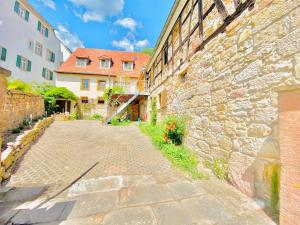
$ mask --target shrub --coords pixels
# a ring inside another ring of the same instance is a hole
[[[22,124],[24,127],[27,127],[31,125],[32,123],[33,122],[29,119],[25,119]]]
[[[77,100],[78,98],[74,93],[66,88],[62,87],[56,87],[50,84],[39,84],[41,85],[37,85],[34,87],[37,93],[43,96],[45,104],[45,108],[49,116],[55,112],[56,106],[56,99],[59,98],[65,99],[68,100]]]
[[[118,126],[120,123],[119,119],[118,119],[115,117],[113,117],[111,121],[111,125]]]
[[[98,114],[94,114],[90,116],[87,118],[90,120],[102,120],[103,119],[102,115]]]
[[[77,111],[74,112],[70,114],[72,115],[69,116],[71,116],[71,120],[79,120],[80,117]]]
[[[16,90],[26,93],[34,93],[34,94],[36,93],[34,89],[33,90],[33,85],[30,83],[23,82],[19,80],[9,80],[7,81],[8,85],[7,87],[9,91],[10,90]]]
[[[172,115],[165,118],[164,123],[164,137],[166,142],[170,142],[169,141],[176,145],[181,145],[182,143],[185,132],[185,125],[186,121],[184,117],[180,116],[176,116]]]
[[[14,128],[12,131],[13,134],[19,134],[21,131],[21,129],[19,128]]]
[[[104,91],[102,98],[106,101],[108,105],[112,107],[112,106],[116,106],[120,105],[120,100],[118,99],[122,96],[121,95],[118,97],[114,97],[118,94],[123,94],[124,92],[123,88],[118,86],[113,86],[115,87],[107,87]]]
[[[214,174],[215,174],[218,179],[223,180],[227,180],[228,178],[228,169],[226,163],[224,159],[211,159],[213,160],[206,159],[204,163],[207,167],[211,169]]]
[[[157,100],[156,98],[152,98],[151,103],[151,125],[154,126],[157,124]]]

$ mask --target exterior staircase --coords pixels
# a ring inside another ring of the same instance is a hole
[[[125,102],[119,106],[119,108],[110,116],[108,118],[105,122],[105,124],[109,124],[113,118],[119,114],[135,100],[139,95],[140,94],[136,93],[126,102]]]

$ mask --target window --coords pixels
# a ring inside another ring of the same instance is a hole
[[[38,23],[38,27],[37,28],[38,30],[43,36],[48,37],[49,33],[49,31],[47,27],[43,25],[39,20]]]
[[[27,21],[29,21],[29,15],[30,15],[29,11],[24,8],[20,5],[19,1],[15,1],[14,10],[21,18]]]
[[[89,102],[88,97],[81,97],[81,103],[84,104],[88,104]]]
[[[101,62],[101,68],[103,69],[107,69],[111,68],[111,59],[102,59]]]
[[[87,79],[82,79],[81,84],[81,90],[89,90],[89,80]]]
[[[104,91],[106,87],[106,81],[103,81],[99,80],[98,83],[98,91]]]
[[[31,40],[29,40],[28,44],[28,48],[31,50],[35,49],[34,48],[34,42]]]
[[[43,75],[41,76],[47,80],[53,80],[53,72],[50,70],[46,68],[43,68],[42,74]]]
[[[17,59],[16,66],[21,69],[21,70],[30,72],[31,70],[31,61],[30,61],[24,57],[23,57],[19,55],[18,54]]]
[[[0,46],[0,54],[1,58],[0,56],[1,61],[6,61],[6,56],[7,52],[6,48]]]
[[[123,70],[128,71],[132,71],[133,69],[133,62],[123,62]]]
[[[76,61],[76,66],[79,67],[86,67],[88,63],[89,60],[87,59],[77,58]]]
[[[35,51],[36,54],[40,56],[42,56],[43,51],[43,47],[42,44],[41,44],[38,42],[36,42]]]
[[[163,55],[164,53],[163,57],[164,55],[164,65],[168,64],[168,47],[166,46],[163,51]]]
[[[55,62],[55,53],[54,53],[48,49],[47,50],[46,55],[46,59],[51,62]]]
[[[100,104],[105,104],[105,102],[103,98],[98,97],[97,103]]]

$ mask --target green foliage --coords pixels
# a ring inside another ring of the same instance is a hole
[[[271,211],[273,216],[278,218],[279,214],[279,204],[280,182],[279,167],[277,166],[278,167],[274,167],[272,174],[271,181],[271,190],[270,203]]]
[[[166,142],[164,136],[164,128],[163,124],[161,124],[154,126],[148,123],[141,123],[140,128],[142,132],[151,137],[152,141],[165,156],[167,158],[171,161],[173,165],[181,169],[189,174],[192,178],[203,179],[207,177],[205,175],[198,171],[197,166],[198,163],[195,154],[191,150],[184,146],[180,145],[176,145],[170,142]]]
[[[177,116],[171,115],[172,116],[167,116],[164,121],[164,135],[165,141],[169,141],[176,145],[181,145],[182,143],[185,132],[186,121],[185,117],[181,116]]]
[[[206,166],[211,169],[214,174],[215,174],[218,179],[223,180],[227,180],[228,178],[228,169],[226,163],[224,159],[211,159],[213,160],[206,159],[204,163],[205,165]]]
[[[72,113],[71,113],[70,117],[71,115],[71,120],[79,120],[80,118],[79,113],[76,111]]]
[[[103,119],[102,115],[98,114],[94,114],[90,116],[89,115],[88,120],[102,120]]]
[[[146,49],[142,49],[141,52],[149,55],[152,56],[154,52],[154,48],[144,48]]]
[[[117,118],[119,117],[113,117],[110,123],[112,124],[110,125],[117,126],[126,126],[131,124],[133,122],[129,120],[125,117]]]
[[[116,117],[113,117],[111,121],[111,125],[116,126],[117,126],[121,123],[120,122]]]
[[[50,84],[41,84],[35,86],[35,91],[42,96],[43,96],[45,104],[45,108],[48,114],[50,115],[54,113],[55,112],[56,104],[56,99],[60,98],[68,100],[77,100],[78,98],[74,93],[66,88],[62,87],[56,87]]]
[[[16,128],[12,130],[12,133],[14,134],[18,134],[22,131],[21,130],[20,128]]]
[[[156,99],[155,97],[151,99],[151,125],[154,126],[157,124],[157,97]]]
[[[33,122],[29,119],[25,119],[22,124],[24,127],[27,127],[31,125],[32,123]]]
[[[33,85],[30,83],[23,82],[19,80],[7,80],[7,83],[8,87],[7,85],[8,90],[15,90],[20,91],[26,93],[31,93],[35,94],[36,93],[34,89],[33,90]]]
[[[109,106],[116,106],[120,105],[119,97],[114,97],[118,94],[123,94],[124,92],[123,88],[118,86],[113,86],[115,87],[107,87],[104,91],[102,98],[106,101]]]

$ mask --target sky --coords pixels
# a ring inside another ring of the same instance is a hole
[[[79,47],[109,49],[131,51],[139,51],[145,48],[154,47],[175,0],[28,0],[34,7],[55,29],[58,37],[63,41],[66,46],[73,50]]]

